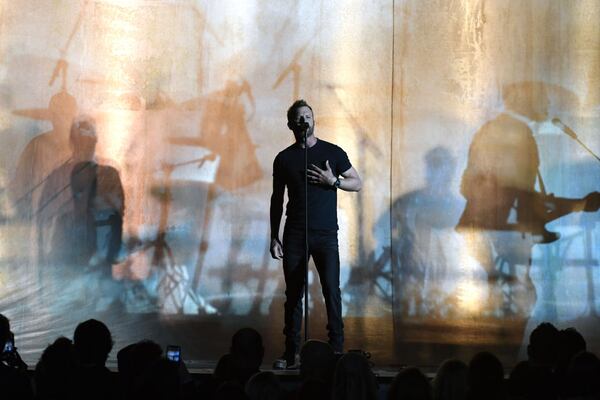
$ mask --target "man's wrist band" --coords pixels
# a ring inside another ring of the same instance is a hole
[[[340,179],[338,178],[337,177],[333,185],[336,189],[340,187],[341,183]]]

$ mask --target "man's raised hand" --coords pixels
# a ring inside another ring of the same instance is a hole
[[[320,168],[314,164],[310,164],[308,171],[308,179],[310,183],[315,184],[320,184],[328,186],[332,186],[335,182],[337,178],[335,177],[327,160],[325,163],[325,169]]]

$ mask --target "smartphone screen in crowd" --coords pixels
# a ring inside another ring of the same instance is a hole
[[[3,353],[8,354],[13,352],[14,348],[14,344],[13,344],[12,340],[8,340],[5,344],[4,348]]]
[[[3,354],[6,355],[10,354],[14,352],[14,336],[11,332],[10,338],[5,342],[4,350],[3,348]]]
[[[181,348],[180,346],[172,345],[168,345],[166,351],[166,356],[169,361],[179,363],[181,360]]]

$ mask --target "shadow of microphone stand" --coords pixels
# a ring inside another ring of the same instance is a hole
[[[592,232],[597,222],[584,222],[584,233],[583,237],[584,249],[585,254],[584,259],[587,266],[591,266],[597,264],[593,257],[593,239]],[[584,143],[579,138],[575,131],[565,124],[558,118],[552,118],[552,124],[559,128],[562,132],[570,137],[599,162],[600,162],[600,157]],[[586,268],[587,288],[587,306],[589,310],[589,315],[595,317],[600,317],[599,313],[596,311],[595,302],[595,293],[593,272],[590,268]]]

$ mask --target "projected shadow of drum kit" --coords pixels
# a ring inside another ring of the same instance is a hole
[[[153,249],[151,265],[159,268],[160,276],[157,286],[158,301],[158,309],[168,313],[182,313],[187,300],[191,300],[198,308],[198,312],[204,311],[208,314],[216,313],[216,309],[195,293],[191,286],[191,280],[186,266],[176,263],[172,250],[166,239],[168,232],[169,213],[173,198],[171,187],[174,181],[178,180],[213,183],[220,159],[209,151],[202,148],[187,147],[184,156],[178,153],[178,158],[186,161],[175,161],[171,159],[162,162],[157,178],[160,183],[151,189],[151,195],[159,200],[160,206],[159,223],[157,237],[145,245],[145,249]],[[181,145],[188,146],[190,142],[187,138],[181,139],[177,138],[171,143]]]
[[[156,174],[155,184],[150,191],[150,195],[160,200],[160,210],[158,232],[155,239],[142,241],[134,239],[135,244],[129,255],[154,249],[151,264],[162,270],[162,275],[158,282],[159,308],[174,312],[183,312],[184,303],[190,298],[202,312],[213,313],[217,310],[196,294],[207,246],[211,215],[217,193],[216,185],[226,191],[232,191],[254,183],[262,177],[262,172],[254,151],[255,147],[246,128],[245,109],[239,98],[246,95],[254,108],[254,98],[249,84],[244,80],[239,82],[229,81],[222,90],[179,104],[172,103],[165,107],[158,107],[193,111],[202,110],[203,117],[199,137],[171,137],[166,141],[175,148],[174,155],[163,160]],[[171,202],[173,195],[171,188],[174,182],[192,182],[201,183],[208,186],[208,190],[202,236],[202,241],[199,246],[199,255],[193,278],[189,277],[187,266],[176,264],[171,248],[166,240]],[[66,57],[73,39],[82,23],[89,0],[85,0],[81,7],[78,17],[60,53],[60,57],[53,70],[48,86],[52,86],[57,78],[62,77],[62,90],[66,92],[68,63]],[[50,120],[49,110],[40,109],[13,111],[18,115],[39,120]],[[108,83],[103,81],[79,79],[85,83]],[[130,265],[135,261],[125,260],[124,265]]]
[[[159,306],[163,311],[171,313],[183,313],[186,301],[191,300],[198,308],[198,312],[210,314],[216,313],[216,309],[200,296],[196,294],[199,284],[205,257],[208,247],[212,216],[219,193],[232,191],[250,185],[263,176],[254,151],[255,147],[246,129],[243,108],[237,100],[238,96],[248,90],[244,85],[236,86],[230,83],[224,92],[218,92],[220,96],[215,99],[203,99],[200,103],[203,113],[200,130],[201,136],[172,136],[165,139],[170,148],[155,178],[159,183],[150,192],[161,201],[160,211],[159,232],[157,238],[150,244],[155,247],[152,265],[162,267],[162,277],[158,282]],[[176,266],[173,255],[165,237],[168,227],[169,211],[173,198],[172,185],[196,185],[206,188],[206,198],[200,243],[198,247],[198,258],[192,278],[186,266]]]

